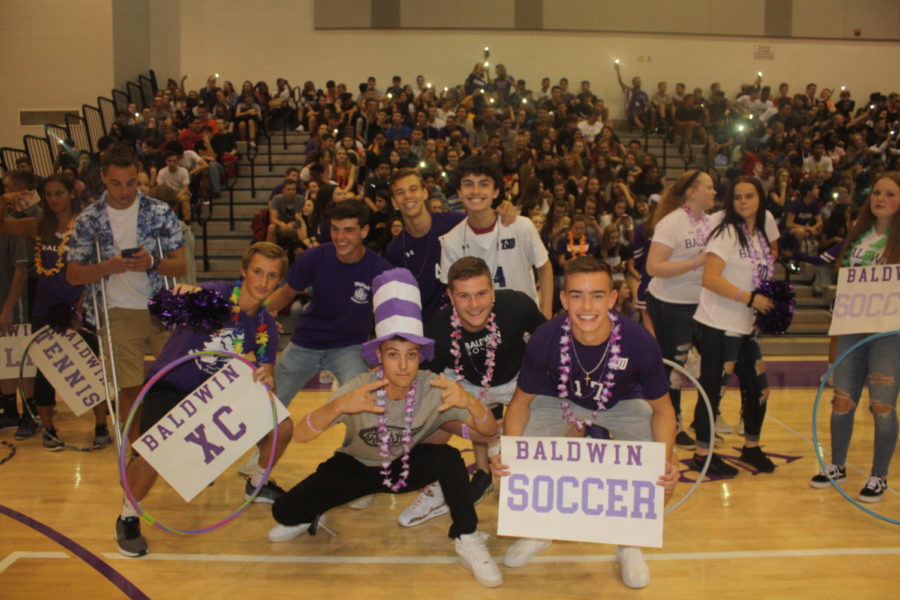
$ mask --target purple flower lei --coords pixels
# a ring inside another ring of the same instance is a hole
[[[481,383],[482,388],[479,392],[479,401],[486,406],[488,398],[488,391],[491,385],[495,366],[496,350],[498,346],[498,327],[495,321],[495,315],[492,311],[486,323],[489,335],[486,347],[486,354],[485,363],[486,371],[482,378]],[[454,359],[454,368],[457,383],[465,378],[462,371],[461,358],[462,354],[459,342],[462,338],[461,327],[461,321],[455,308],[454,308],[451,315],[451,324],[452,328],[450,352]]]
[[[393,492],[397,492],[406,487],[409,474],[409,457],[411,448],[412,436],[411,430],[416,399],[417,380],[414,380],[406,396],[405,403],[405,415],[404,419],[405,427],[401,439],[404,454],[401,459],[401,467],[400,476],[396,483],[392,483],[390,476],[391,455],[390,446],[390,434],[387,424],[387,404],[385,387],[380,389],[376,393],[375,405],[385,409],[385,412],[379,416],[377,427],[379,438],[379,453],[382,460],[380,473],[384,478],[382,483]],[[377,380],[381,380],[384,376],[383,370],[378,370],[377,375]]]
[[[709,229],[710,219],[706,213],[701,213],[700,218],[695,218],[691,209],[684,203],[682,207],[686,214],[691,225],[691,233],[698,236],[703,244],[705,245],[710,233],[710,227]]]
[[[767,268],[766,275],[772,275],[774,268],[774,260],[766,245],[765,238],[758,227],[755,231],[756,237],[762,250],[763,256],[759,256],[753,243],[753,239],[749,233],[746,223],[741,223],[741,230],[747,242],[747,246],[748,254],[752,264],[752,289],[755,290],[759,289],[762,283],[760,276],[760,266],[765,262]]]
[[[580,421],[574,417],[570,404],[567,400],[570,393],[569,385],[571,372],[571,354],[572,350],[571,320],[567,315],[562,325],[562,334],[560,338],[560,375],[557,387],[563,413],[563,418],[570,424],[574,425],[580,430],[595,423],[599,412],[606,409],[611,399],[615,383],[615,375],[609,368],[609,364],[618,364],[621,356],[621,347],[618,343],[621,339],[621,327],[618,321],[618,316],[611,312],[607,315],[612,325],[608,347],[609,357],[601,369],[602,390],[599,397],[596,401],[597,407],[592,413],[588,420]]]

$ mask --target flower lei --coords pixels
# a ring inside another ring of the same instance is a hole
[[[486,349],[485,367],[486,371],[483,375],[481,381],[482,388],[479,392],[479,401],[486,406],[488,398],[488,391],[491,385],[495,366],[496,350],[498,346],[498,327],[495,321],[495,315],[492,311],[486,323],[486,327],[489,333]],[[462,354],[459,343],[462,337],[461,326],[461,321],[454,307],[450,321],[453,328],[451,335],[451,344],[450,351],[454,358],[454,367],[457,383],[465,378],[462,371],[461,358]]]
[[[240,282],[237,282],[232,291],[230,297],[232,305],[232,316],[231,321],[234,326],[235,332],[233,342],[234,351],[238,354],[243,354],[243,350],[244,334],[242,329],[238,327],[239,317],[241,310],[239,305],[240,287]],[[268,326],[265,322],[264,317],[264,312],[268,304],[265,300],[259,310],[260,317],[255,340],[256,342],[256,354],[258,362],[262,362],[265,358],[269,337],[267,332]]]
[[[35,260],[34,262],[36,271],[39,275],[46,276],[54,276],[62,271],[66,263],[64,259],[68,250],[68,244],[71,234],[71,228],[61,236],[61,242],[56,248],[57,259],[54,267],[48,269],[43,266],[42,253],[43,248],[40,237],[36,237],[35,252]]]
[[[390,474],[391,457],[390,446],[390,432],[387,426],[387,404],[385,387],[380,389],[376,392],[375,405],[386,409],[379,417],[377,427],[379,438],[379,453],[382,460],[380,473],[384,478],[382,483],[393,492],[397,492],[407,486],[407,479],[409,475],[409,457],[411,448],[413,415],[416,401],[417,380],[414,380],[405,398],[404,428],[401,439],[404,454],[401,459],[400,475],[396,483],[391,482]],[[378,381],[384,377],[383,370],[379,370],[376,376]]]
[[[571,250],[572,254],[572,258],[574,258],[587,255],[589,248],[586,236],[582,235],[579,240],[577,245],[575,244],[574,235],[571,228],[568,233],[568,246]]]
[[[755,234],[763,253],[762,258],[758,255],[752,239],[747,228],[746,223],[741,223],[741,230],[747,242],[747,246],[748,254],[752,264],[752,289],[755,290],[759,288],[762,282],[760,275],[760,266],[765,263],[767,275],[772,273],[774,268],[774,260],[770,252],[766,251],[767,247],[762,233],[757,227]]]
[[[710,230],[709,226],[710,222],[710,218],[705,212],[700,214],[699,218],[695,218],[691,209],[684,203],[682,207],[686,214],[691,225],[691,233],[700,237],[702,243],[705,245],[710,234]]]
[[[621,356],[621,347],[618,343],[621,339],[621,327],[618,321],[618,316],[611,312],[607,314],[612,326],[607,348],[609,356],[602,368],[601,373],[602,389],[599,396],[596,400],[597,406],[588,420],[580,421],[575,418],[571,409],[571,405],[567,400],[570,392],[569,385],[571,370],[571,352],[574,352],[571,331],[571,320],[567,315],[562,326],[562,334],[560,338],[560,378],[557,386],[564,418],[569,424],[574,425],[580,430],[595,423],[599,412],[606,409],[611,399],[615,383],[615,375],[609,368],[609,364],[618,364]]]

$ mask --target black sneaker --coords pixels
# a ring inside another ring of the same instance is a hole
[[[43,447],[49,451],[56,452],[64,450],[64,444],[59,440],[57,432],[54,427],[43,432],[42,441]]]
[[[31,415],[23,414],[19,421],[19,425],[14,435],[15,440],[25,440],[33,437],[36,433],[38,428],[36,422],[29,416]]]
[[[258,495],[253,500],[254,503],[267,503],[272,504],[277,498],[286,492],[276,484],[273,480],[268,480],[260,490]],[[256,486],[252,485],[249,480],[248,480],[245,486],[245,499],[250,498]]]
[[[94,438],[92,444],[92,449],[101,449],[110,445],[112,441],[108,431],[107,426],[104,424],[95,426]]]
[[[829,464],[824,471],[812,477],[809,482],[810,486],[817,489],[827,488],[831,485],[829,481],[831,479],[838,483],[843,481],[847,478],[846,471],[846,467],[832,464]]]
[[[858,495],[858,499],[867,503],[876,503],[881,501],[883,494],[887,488],[886,478],[872,475],[868,480]]]
[[[709,466],[706,474],[710,476],[723,477],[735,477],[738,473],[738,469],[724,462],[718,454],[713,453]],[[695,454],[690,461],[689,469],[701,472],[706,458],[706,457]]]
[[[493,490],[493,482],[490,474],[479,469],[477,469],[470,482],[470,486],[473,494],[473,502],[476,504],[482,500],[487,493]]]
[[[130,557],[139,557],[148,554],[148,546],[146,540],[141,534],[140,518],[136,517],[131,517],[123,518],[119,516],[116,522],[116,538],[119,552],[125,556]]]
[[[740,461],[754,468],[759,472],[766,473],[774,472],[776,466],[765,454],[760,447],[743,447],[741,452]]]
[[[683,430],[679,430],[676,435],[675,441],[676,445],[682,448],[687,449],[694,449],[696,445],[695,441],[687,432]]]

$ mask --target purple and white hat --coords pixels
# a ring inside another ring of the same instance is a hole
[[[421,313],[421,296],[416,280],[410,271],[404,268],[395,268],[383,272],[373,279],[373,302],[375,322],[375,338],[362,344],[362,356],[370,364],[379,364],[376,352],[381,343],[394,337],[400,337],[419,345],[422,358],[430,361],[434,355],[434,341],[423,336],[423,327]]]

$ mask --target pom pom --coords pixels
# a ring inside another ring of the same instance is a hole
[[[163,289],[148,302],[148,309],[151,315],[157,319],[168,329],[173,329],[177,327],[185,327],[193,329],[201,333],[208,334],[220,330],[231,320],[232,310],[230,301],[215,291],[203,289],[187,294],[175,295],[171,291]]]
[[[71,304],[57,304],[49,307],[46,317],[47,323],[51,330],[58,334],[64,334],[68,329],[73,328],[73,324],[77,319],[77,314],[76,307]]]
[[[769,280],[763,282],[755,292],[768,297],[773,301],[773,308],[767,313],[757,313],[755,320],[756,327],[763,333],[771,335],[781,335],[785,333],[791,324],[796,304],[794,287],[787,282],[779,280]]]

